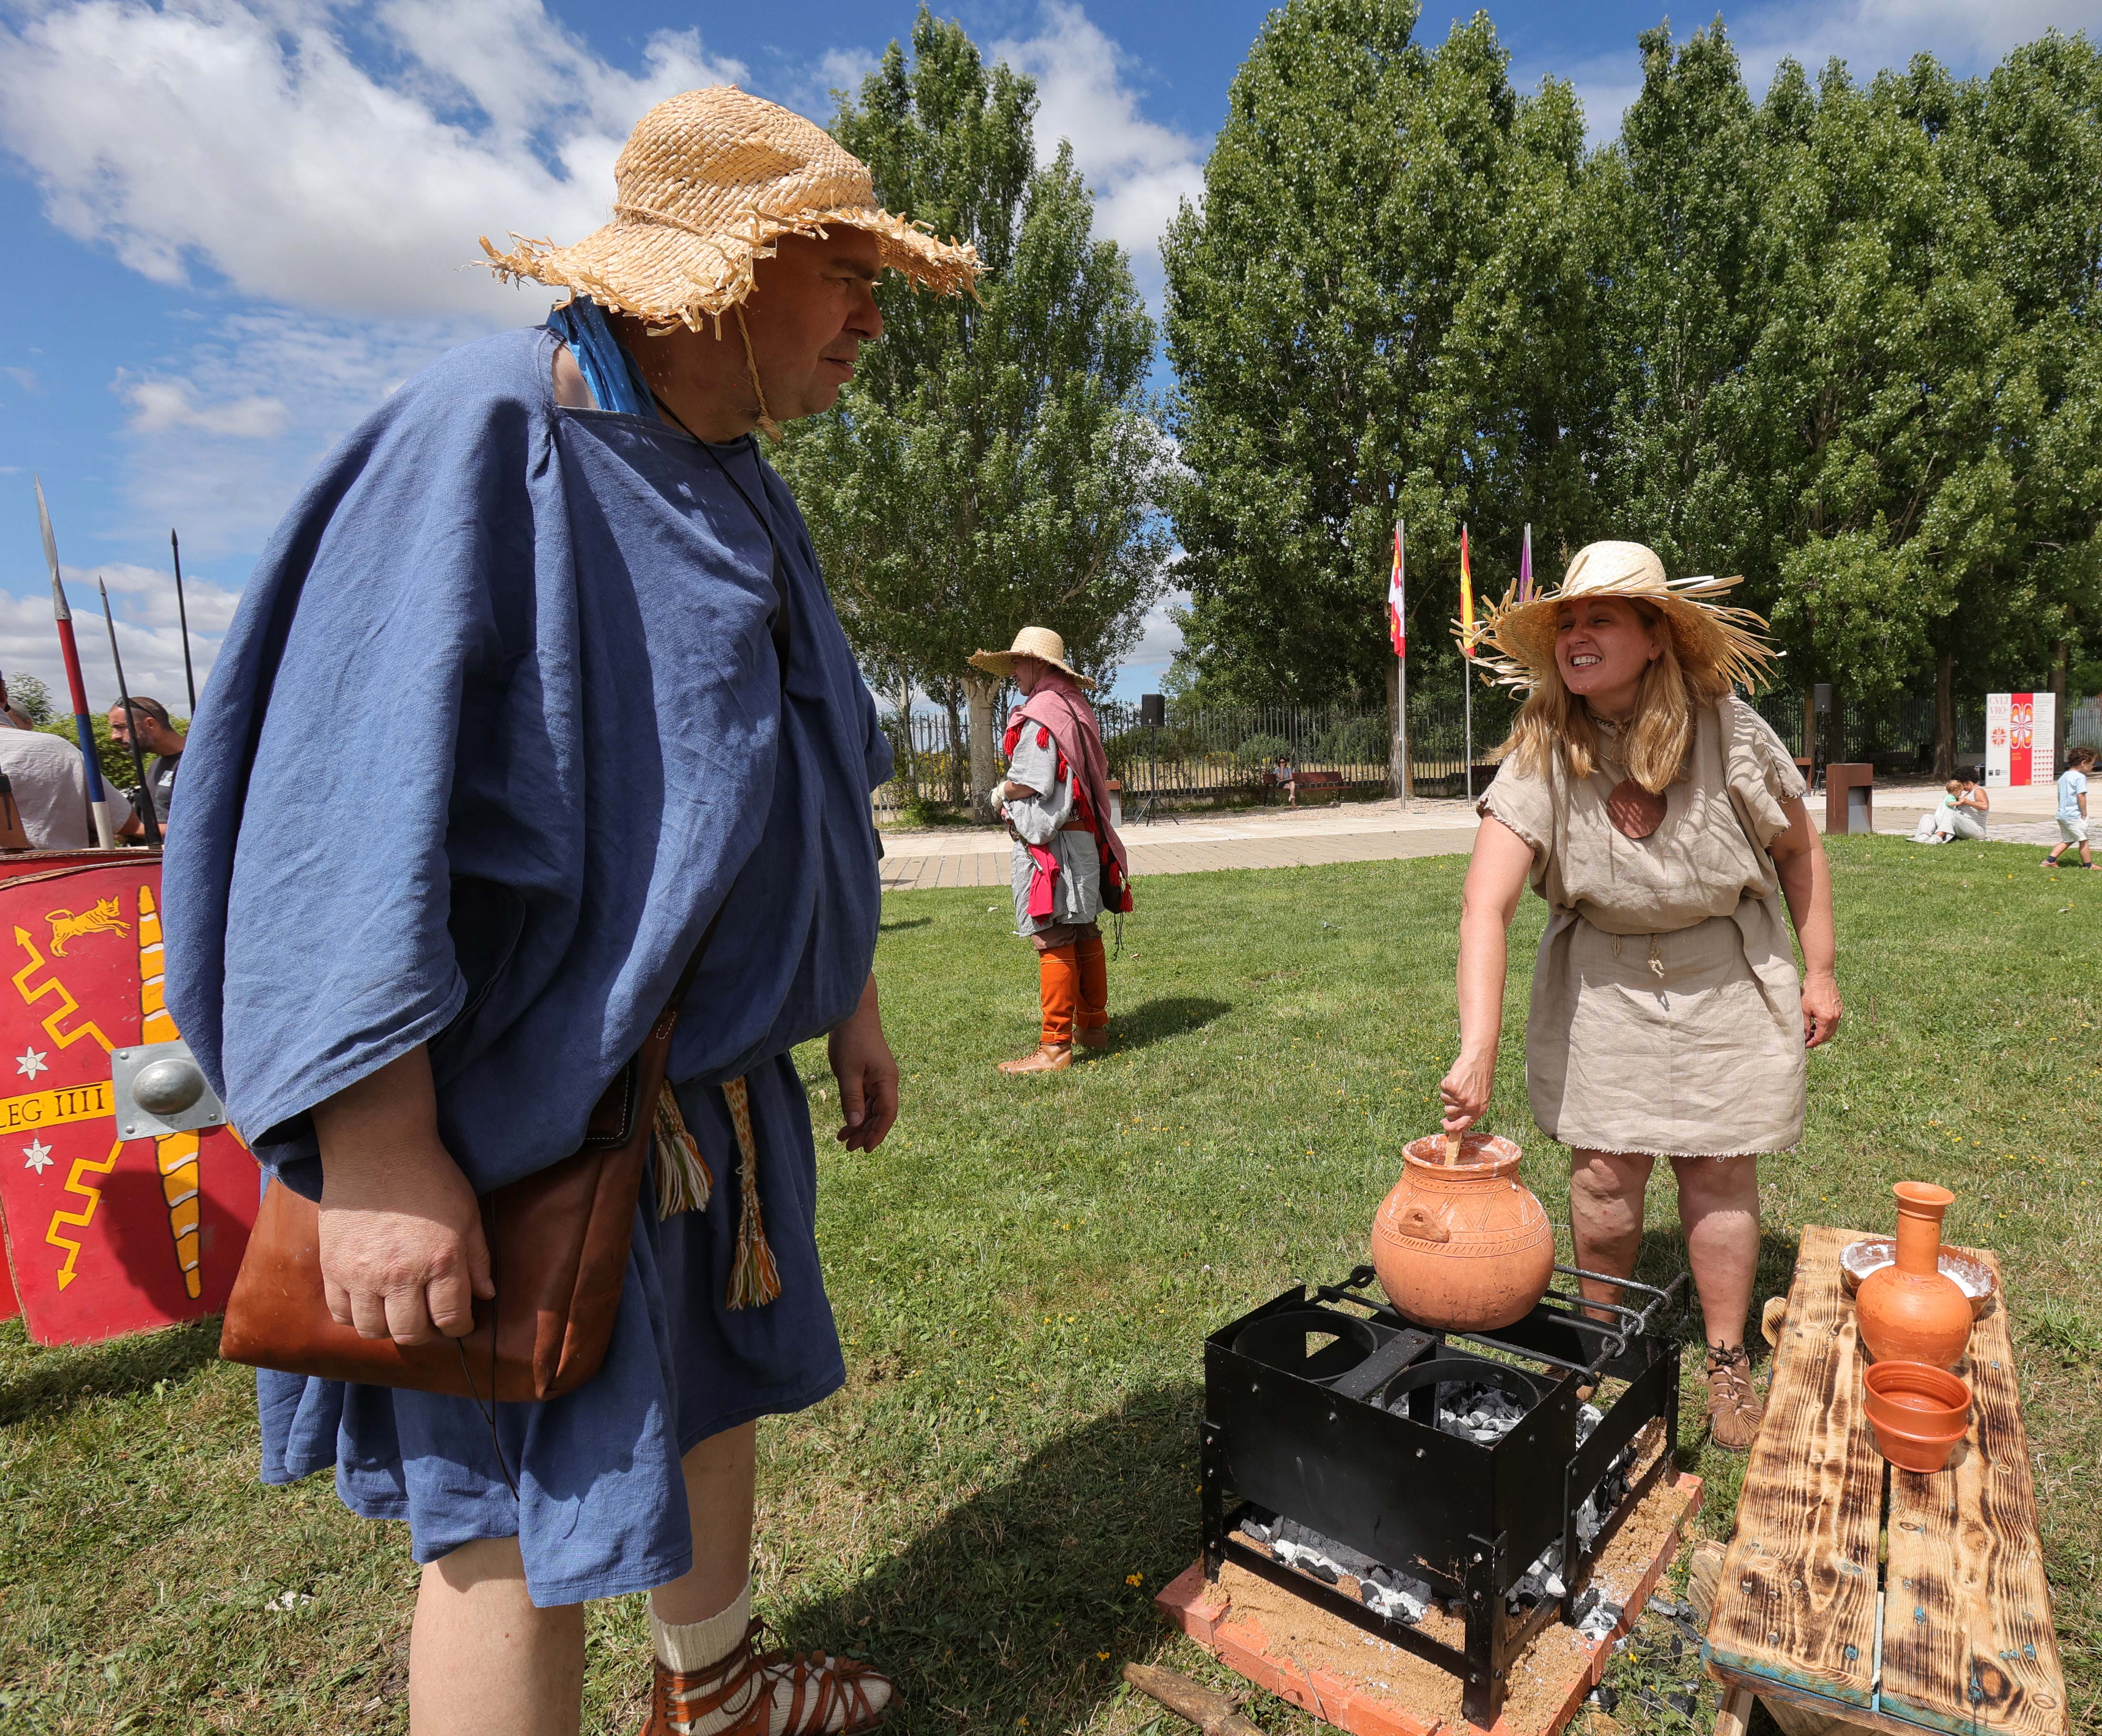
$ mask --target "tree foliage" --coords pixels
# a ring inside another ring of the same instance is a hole
[[[1967,686],[2036,680],[2055,648],[2102,643],[2102,59],[2087,40],[2047,34],[1982,78],[1959,82],[1927,56],[1861,84],[1835,60],[1812,76],[1787,61],[1755,103],[1720,22],[1675,46],[1665,27],[1641,36],[1644,84],[1611,146],[1589,151],[1567,86],[1514,94],[1488,19],[1479,13],[1432,50],[1417,42],[1410,0],[1294,0],[1270,17],[1236,79],[1200,208],[1186,208],[1169,236],[1168,337],[1179,379],[1174,425],[1193,480],[1175,506],[1192,596],[1185,679],[1250,697],[1319,701],[1368,693],[1386,661],[1380,604],[1391,520],[1410,528],[1412,680],[1448,672],[1459,523],[1472,526],[1477,592],[1501,590],[1530,520],[1541,569],[1599,534],[1648,541],[1673,571],[1740,573],[1788,652],[1790,680],[1836,680],[1862,702],[1878,702],[1960,660]]]
[[[973,649],[1005,646],[1024,624],[1053,627],[1081,668],[1106,670],[1134,642],[1144,612],[1162,590],[1165,539],[1154,515],[1169,450],[1142,395],[1155,336],[1120,247],[1091,237],[1091,202],[1066,146],[1040,167],[1034,150],[1035,86],[1004,64],[988,66],[961,29],[921,9],[911,32],[911,57],[894,42],[856,100],[843,100],[832,131],[872,171],[879,197],[943,234],[973,241],[989,269],[977,298],[933,298],[892,279],[877,291],[887,330],[832,413],[797,425],[780,458],[809,520],[836,600],[858,654],[892,693],[963,685],[989,726],[993,687],[965,662]],[[973,728],[974,763],[988,728]]]

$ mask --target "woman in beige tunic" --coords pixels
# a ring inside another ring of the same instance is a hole
[[[1527,1034],[1527,1077],[1533,1117],[1545,1134],[1572,1147],[1571,1218],[1577,1264],[1593,1272],[1631,1276],[1643,1234],[1644,1189],[1656,1156],[1671,1159],[1705,1332],[1711,1434],[1718,1446],[1748,1447],[1763,1417],[1742,1341],[1759,1245],[1757,1156],[1791,1149],[1804,1124],[1807,1049],[1830,1040],[1840,1020],[1829,872],[1792,755],[1732,685],[1755,680],[1772,655],[1754,631],[1758,618],[1710,600],[1736,580],[1668,581],[1656,555],[1640,544],[1601,542],[1579,551],[1556,594],[1496,610],[1482,631],[1501,678],[1528,693],[1488,792],[1463,896],[1458,981],[1461,1051],[1442,1087],[1448,1131],[1467,1127],[1486,1109],[1494,1079],[1510,923],[1528,879],[1552,910],[1537,961]],[[1805,959],[1801,977],[1780,906],[1785,897]],[[1611,1301],[1612,1286],[1585,1282],[1587,1295]]]

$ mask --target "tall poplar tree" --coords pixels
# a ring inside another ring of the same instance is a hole
[[[1205,683],[1243,698],[1315,702],[1376,696],[1394,674],[1381,607],[1392,524],[1408,521],[1412,678],[1457,679],[1446,623],[1456,609],[1458,532],[1470,525],[1478,591],[1498,590],[1514,571],[1523,521],[1550,521],[1576,541],[1591,529],[1607,398],[1592,330],[1599,310],[1581,114],[1569,86],[1551,81],[1523,97],[1506,80],[1507,55],[1484,14],[1455,28],[1435,50],[1416,43],[1414,0],[1293,0],[1270,16],[1231,87],[1228,115],[1207,167],[1202,207],[1185,205],[1164,241],[1169,346],[1178,381],[1172,423],[1189,476],[1173,508],[1191,597],[1185,633]]]
[[[1128,650],[1164,582],[1165,538],[1154,514],[1170,454],[1142,395],[1155,336],[1120,247],[1091,237],[1092,204],[1066,146],[1040,167],[1035,160],[1033,83],[1003,64],[989,67],[959,24],[935,20],[923,6],[912,29],[911,60],[894,41],[855,100],[844,98],[831,131],[871,167],[880,200],[978,248],[988,269],[977,298],[932,298],[892,281],[877,290],[886,328],[832,413],[799,424],[782,452],[856,652],[897,692],[960,687],[969,703],[971,793],[980,804],[994,775],[993,718],[998,684],[965,661],[974,649],[1004,646],[1027,623],[1059,631],[1079,667],[1099,672]]]

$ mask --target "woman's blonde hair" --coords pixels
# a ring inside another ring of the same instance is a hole
[[[1719,671],[1703,677],[1689,675],[1678,657],[1674,633],[1661,610],[1642,599],[1630,597],[1625,600],[1647,630],[1660,636],[1664,648],[1641,676],[1632,717],[1621,731],[1622,750],[1618,757],[1634,781],[1652,794],[1660,794],[1682,773],[1693,744],[1696,710],[1714,705],[1729,689]],[[1522,776],[1545,776],[1550,754],[1559,754],[1572,778],[1590,777],[1600,758],[1599,730],[1586,702],[1566,688],[1557,659],[1550,658],[1534,675],[1532,686],[1507,739],[1494,751],[1494,759],[1513,758]]]

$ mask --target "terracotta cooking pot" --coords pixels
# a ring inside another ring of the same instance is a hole
[[[1973,1324],[1971,1307],[1962,1288],[1938,1269],[1941,1220],[1954,1195],[1947,1189],[1928,1183],[1904,1180],[1893,1188],[1900,1204],[1895,1263],[1874,1270],[1861,1281],[1855,1300],[1860,1340],[1876,1359],[1922,1362],[1948,1369],[1962,1362]]]
[[[1966,1383],[1939,1367],[1913,1362],[1882,1361],[1865,1371],[1865,1410],[1880,1454],[1897,1468],[1926,1474],[1939,1471],[1967,1433],[1971,1394]]]
[[[1446,1164],[1447,1140],[1442,1134],[1417,1140],[1404,1148],[1404,1172],[1377,1213],[1371,1238],[1373,1264],[1389,1298],[1402,1314],[1417,1325],[1448,1331],[1489,1331],[1514,1324],[1537,1305],[1552,1279],[1554,1248],[1553,1228],[1538,1200],[1516,1178],[1522,1152],[1514,1142],[1499,1136],[1470,1132],[1463,1136],[1457,1165]]]

